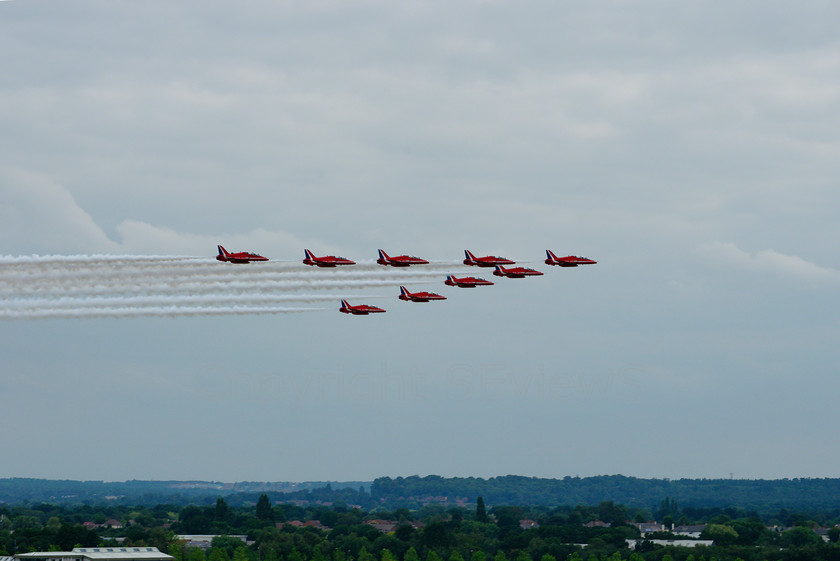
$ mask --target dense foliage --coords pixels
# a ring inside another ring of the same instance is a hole
[[[490,504],[535,504],[553,506],[568,504],[595,504],[606,501],[644,508],[655,508],[664,497],[677,497],[681,505],[697,507],[724,508],[733,506],[745,509],[770,512],[781,508],[796,509],[840,509],[840,479],[809,479],[753,480],[719,479],[643,479],[618,475],[579,478],[547,479],[516,476],[488,478],[445,478],[433,475],[424,477],[377,478],[371,486],[371,496],[390,505],[399,504],[410,506],[416,503],[416,498],[432,496],[465,497],[483,496]]]
[[[646,521],[653,515],[649,510],[605,501],[592,506],[523,506],[501,505],[476,497],[467,508],[428,504],[415,509],[362,509],[338,500],[329,504],[275,503],[262,493],[243,506],[232,506],[221,496],[208,505],[103,506],[42,504],[26,506],[0,506],[0,556],[31,551],[68,550],[75,546],[114,545],[117,538],[126,546],[154,546],[175,557],[175,561],[671,561],[749,561],[840,560],[840,528],[833,527],[840,521],[838,510],[800,512],[782,509],[766,517],[737,508],[683,508],[671,498],[661,499],[655,513],[677,524],[705,523],[704,538],[714,540],[715,545],[692,548],[656,545],[651,541],[640,541],[635,551],[629,550],[627,540],[640,539],[639,530],[627,521]],[[203,550],[177,538],[185,534],[216,534],[209,549]],[[814,526],[831,526],[829,544],[814,532]],[[771,530],[767,525],[780,525],[784,530]],[[235,535],[247,535],[247,544]],[[664,531],[659,537],[675,537]]]

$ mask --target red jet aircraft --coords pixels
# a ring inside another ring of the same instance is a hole
[[[595,264],[598,262],[587,258],[571,255],[559,258],[551,251],[546,249],[547,258],[544,264],[551,265],[556,265],[562,267],[577,267],[578,265]]]
[[[521,267],[507,268],[500,266],[496,266],[496,270],[492,273],[497,276],[512,278],[522,278],[526,276],[539,276],[544,274],[533,269]]]
[[[404,286],[400,286],[400,291],[401,293],[398,298],[405,301],[420,302],[428,302],[431,300],[444,300],[447,298],[436,293],[422,292],[410,293]]]
[[[339,312],[356,315],[367,315],[373,313],[383,313],[387,310],[374,306],[362,305],[351,306],[346,300],[341,300],[341,307],[339,308]]]
[[[248,263],[255,261],[268,261],[268,258],[254,253],[244,252],[229,253],[223,246],[218,245],[218,254],[216,257],[217,260],[223,262],[230,262],[239,264]]]
[[[480,285],[493,285],[494,283],[481,278],[471,277],[466,277],[458,278],[449,274],[443,284],[450,286],[468,288],[474,288]]]
[[[494,267],[500,265],[510,265],[515,264],[515,262],[506,258],[494,256],[476,257],[468,250],[465,250],[466,259],[462,260],[465,265],[472,265],[482,267]]]
[[[334,267],[338,265],[355,265],[354,261],[347,259],[343,257],[331,256],[318,257],[314,256],[310,250],[305,249],[305,258],[302,263],[312,266],[325,267]]]
[[[416,264],[428,264],[430,261],[416,257],[405,255],[390,257],[381,249],[379,249],[379,259],[377,259],[377,263],[385,266],[390,265],[396,267],[407,267]]]

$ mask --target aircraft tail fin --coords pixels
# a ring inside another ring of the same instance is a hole
[[[378,250],[379,256],[379,258],[383,260],[388,260],[389,258],[387,254],[381,249]]]
[[[227,256],[229,254],[228,253],[222,245],[217,245],[219,255],[223,256]]]
[[[470,260],[474,260],[475,258],[473,254],[468,250],[465,250],[465,254],[466,258]]]

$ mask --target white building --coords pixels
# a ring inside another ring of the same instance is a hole
[[[161,552],[155,547],[122,547],[104,548],[75,548],[70,552],[33,552],[14,555],[15,561],[174,561],[174,557]]]
[[[713,545],[713,540],[691,540],[687,539],[683,540],[664,540],[656,539],[646,540],[626,539],[629,549],[634,550],[638,543],[645,541],[658,545],[665,546],[690,547],[704,546],[708,547]]]

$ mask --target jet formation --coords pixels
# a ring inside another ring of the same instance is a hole
[[[497,256],[476,256],[469,250],[465,250],[464,265],[489,268],[494,268],[493,275],[508,278],[523,278],[527,276],[541,276],[545,273],[526,267],[508,267],[517,263],[513,260]],[[404,267],[429,264],[429,260],[407,255],[390,256],[383,250],[379,248],[376,263],[383,266]],[[305,255],[302,263],[307,265],[328,268],[349,265],[356,265],[355,261],[342,257],[331,255],[317,257],[308,249],[304,249]],[[268,261],[267,257],[254,253],[246,252],[228,253],[222,245],[218,245],[217,261],[244,264],[253,262]],[[574,267],[596,264],[595,260],[573,255],[559,257],[550,250],[546,250],[545,264],[562,267]],[[479,286],[492,286],[494,282],[478,277],[459,277],[447,275],[444,285],[461,288],[475,288]],[[400,285],[399,300],[414,302],[429,302],[435,300],[446,300],[445,296],[430,292],[412,292]],[[383,308],[365,305],[350,305],[347,300],[342,299],[339,311],[346,314],[357,315],[365,315],[387,312]]]

